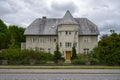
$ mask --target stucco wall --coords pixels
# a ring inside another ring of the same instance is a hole
[[[90,52],[94,47],[98,46],[98,37],[96,36],[79,36],[79,53],[84,53],[84,48],[88,48]],[[84,38],[88,38],[88,42],[86,41],[87,42],[83,41],[86,39]]]
[[[70,25],[59,25],[58,28],[58,40],[59,46],[61,42],[62,44],[62,46],[60,46],[60,50],[63,54],[64,58],[66,55],[66,51],[72,51],[73,44],[74,42],[78,43],[78,26],[76,25],[72,25],[68,24]],[[66,47],[66,45],[64,45],[68,42],[71,43],[71,47]],[[77,53],[78,51],[78,44],[76,47]],[[68,34],[65,33],[68,32]],[[69,33],[70,31],[70,35]]]
[[[30,48],[34,49],[38,49],[42,51],[48,52],[51,51],[49,52],[53,54],[56,46],[57,40],[57,36],[26,36],[26,49],[32,49]],[[34,42],[33,40],[34,38]],[[44,50],[43,51],[43,49],[44,49]],[[51,50],[49,50],[49,49],[50,49]]]

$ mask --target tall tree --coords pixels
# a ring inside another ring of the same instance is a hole
[[[0,49],[7,48],[8,40],[6,39],[8,39],[7,35],[8,37],[8,32],[6,24],[0,19]]]
[[[25,42],[25,38],[24,33],[25,29],[21,27],[19,27],[15,25],[11,25],[10,27],[9,25],[9,31],[12,39],[13,36],[15,40],[15,45],[17,45],[20,49],[20,46],[21,42]]]
[[[55,63],[58,63],[59,61],[62,57],[62,55],[60,51],[59,50],[59,46],[60,45],[56,44],[56,50],[54,52],[54,57]]]

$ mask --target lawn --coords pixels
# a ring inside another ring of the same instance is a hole
[[[120,66],[0,66],[0,69],[120,69]]]

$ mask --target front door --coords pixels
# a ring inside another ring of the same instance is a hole
[[[66,51],[66,60],[71,60],[71,51]]]

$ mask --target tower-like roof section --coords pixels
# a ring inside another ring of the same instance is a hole
[[[69,10],[67,10],[67,11],[63,17],[60,24],[77,24],[77,23],[71,14]]]

